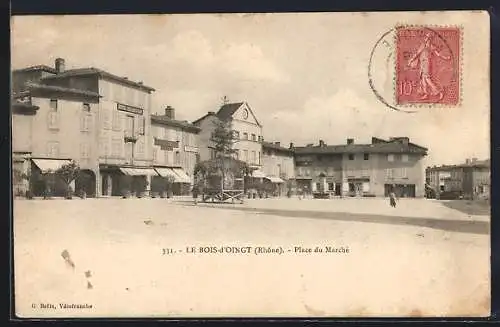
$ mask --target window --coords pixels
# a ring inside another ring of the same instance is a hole
[[[86,103],[83,103],[82,108],[83,111],[86,112],[90,112],[91,110],[90,104]]]
[[[57,111],[58,107],[58,100],[56,99],[51,99],[50,102],[50,109],[54,111]]]
[[[354,154],[349,154],[348,157],[349,160],[354,160]]]
[[[55,130],[59,129],[59,118],[58,113],[57,111],[53,111],[51,110],[48,114],[48,128],[51,129]]]
[[[144,139],[140,139],[136,144],[137,144],[137,154],[141,156],[145,153],[145,144]]]
[[[261,162],[261,153],[262,152],[258,151],[258,163],[260,166]]]
[[[122,130],[122,118],[121,113],[117,110],[113,110],[112,117],[112,129],[116,131],[118,131]]]
[[[369,160],[369,154],[368,153],[364,153],[364,160]]]
[[[54,141],[50,141],[47,145],[47,153],[48,157],[54,158],[59,156],[59,142]]]
[[[244,150],[244,158],[243,158],[245,162],[248,161],[248,150]]]
[[[407,168],[405,167],[403,168],[401,168],[401,178],[405,178],[409,177],[407,175]]]
[[[159,149],[155,148],[153,150],[153,161],[156,162],[157,160],[158,150]]]
[[[393,162],[394,160],[394,154],[389,154],[387,155],[387,159],[389,162]]]
[[[139,122],[138,127],[140,136],[141,135],[145,135],[145,127],[146,121],[144,116],[140,116],[139,118]]]
[[[92,116],[91,115],[87,113],[83,113],[81,117],[81,132],[89,132],[90,130],[90,126],[92,118]]]
[[[246,133],[243,133],[243,138],[244,140],[248,140],[248,133],[244,132]]]
[[[386,179],[393,179],[393,169],[386,169]]]
[[[256,163],[257,159],[256,158],[256,151],[252,151],[252,163]]]
[[[120,157],[122,154],[122,143],[121,139],[113,139],[112,142],[111,150],[112,152],[112,156],[116,157]]]
[[[255,134],[251,134],[252,141],[256,141],[256,135]]]
[[[239,150],[237,149],[235,149],[234,156],[235,154],[235,159],[237,159],[238,161],[239,157]]]
[[[402,161],[404,162],[408,162],[409,160],[409,155],[407,154],[402,154]]]
[[[334,191],[334,183],[332,182],[328,182],[328,191]]]
[[[180,156],[180,152],[178,151],[175,152],[174,160],[174,164],[176,165],[180,165],[181,160]]]
[[[82,143],[80,146],[80,155],[81,159],[88,159],[90,156],[90,147],[88,143]]]
[[[130,137],[134,136],[134,116],[128,115],[126,117],[125,131],[125,135]]]
[[[108,145],[108,141],[107,137],[101,137],[99,141],[99,151],[101,156],[108,156],[109,152]]]
[[[110,114],[108,110],[103,108],[102,108],[101,112],[102,122],[102,128],[105,129],[110,129],[111,127],[111,123]]]
[[[109,84],[101,80],[99,81],[100,89],[100,95],[104,98],[108,98],[109,94]]]

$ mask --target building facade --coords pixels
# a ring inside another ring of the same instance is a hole
[[[262,141],[262,171],[266,177],[265,180],[270,183],[274,184],[274,190],[277,195],[284,195],[289,189],[290,191],[294,188],[295,174],[295,166],[293,144],[290,144],[289,148],[281,146],[280,142],[275,142],[271,143]]]
[[[166,177],[171,176],[174,182],[174,194],[185,194],[189,192],[194,181],[194,171],[196,163],[200,160],[198,144],[198,134],[201,129],[186,121],[180,121],[175,119],[175,109],[171,107],[166,107],[164,115],[151,115],[151,124],[153,140],[152,150],[153,156],[153,166],[161,177]]]
[[[71,159],[75,160],[93,182],[94,190],[89,187],[89,195],[104,196],[121,195],[120,176],[130,175],[134,178],[145,179],[146,191],[152,175],[157,175],[152,168],[152,138],[150,129],[151,95],[154,89],[145,85],[141,82],[134,82],[95,68],[86,68],[66,70],[64,59],[57,58],[53,69],[45,66],[37,66],[13,72],[13,90],[15,99],[30,99],[24,101],[40,109],[32,117],[31,133],[36,133],[31,142],[33,163],[44,166],[51,166],[53,171],[58,168],[56,163],[47,159],[59,160],[59,166]],[[20,132],[16,129],[12,138],[17,138]]]
[[[490,190],[490,160],[484,160],[480,161],[475,158],[470,159],[466,159],[465,163],[456,165],[445,165],[428,167],[426,170],[426,179],[428,180],[429,186],[434,192],[436,198],[440,198],[443,196],[451,196],[446,193],[454,193],[456,197],[462,197],[466,199],[473,199],[483,197],[488,199]]]
[[[348,139],[345,145],[328,145],[320,139],[318,146],[310,144],[304,147],[295,147],[295,156],[296,176],[298,187],[307,193],[325,193],[338,196],[386,196],[393,190],[399,197],[423,197],[425,190],[425,177],[422,159],[427,153],[427,149],[410,142],[407,137],[397,137],[386,140],[373,137],[371,144],[355,144],[353,139]]]
[[[192,123],[201,129],[199,136],[200,156],[201,161],[213,159],[215,155],[213,149],[212,134],[216,127],[215,123],[217,120],[230,121],[231,129],[233,130],[236,140],[233,145],[235,152],[235,157],[247,163],[252,167],[260,171],[262,164],[262,128],[253,111],[246,102],[240,102],[222,105],[218,112],[210,112]]]

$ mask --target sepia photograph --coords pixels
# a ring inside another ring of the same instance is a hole
[[[486,11],[409,12],[356,12],[221,14],[30,15],[11,17],[11,92],[14,295],[17,318],[42,318],[377,317],[490,317],[490,18]]]

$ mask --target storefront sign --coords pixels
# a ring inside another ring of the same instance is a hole
[[[198,151],[198,147],[189,146],[185,146],[184,148],[185,152],[193,152],[197,153]]]
[[[161,149],[164,150],[170,151],[174,149],[172,148],[177,148],[178,146],[178,141],[172,141],[155,138],[154,139],[154,145],[160,146]]]
[[[117,110],[127,112],[139,115],[143,115],[143,109],[126,105],[118,103],[117,104]]]

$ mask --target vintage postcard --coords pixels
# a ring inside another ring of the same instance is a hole
[[[490,30],[488,13],[479,11],[435,12],[400,12],[37,16],[12,16],[12,165],[15,314],[22,318],[85,317],[464,317],[490,316]]]

